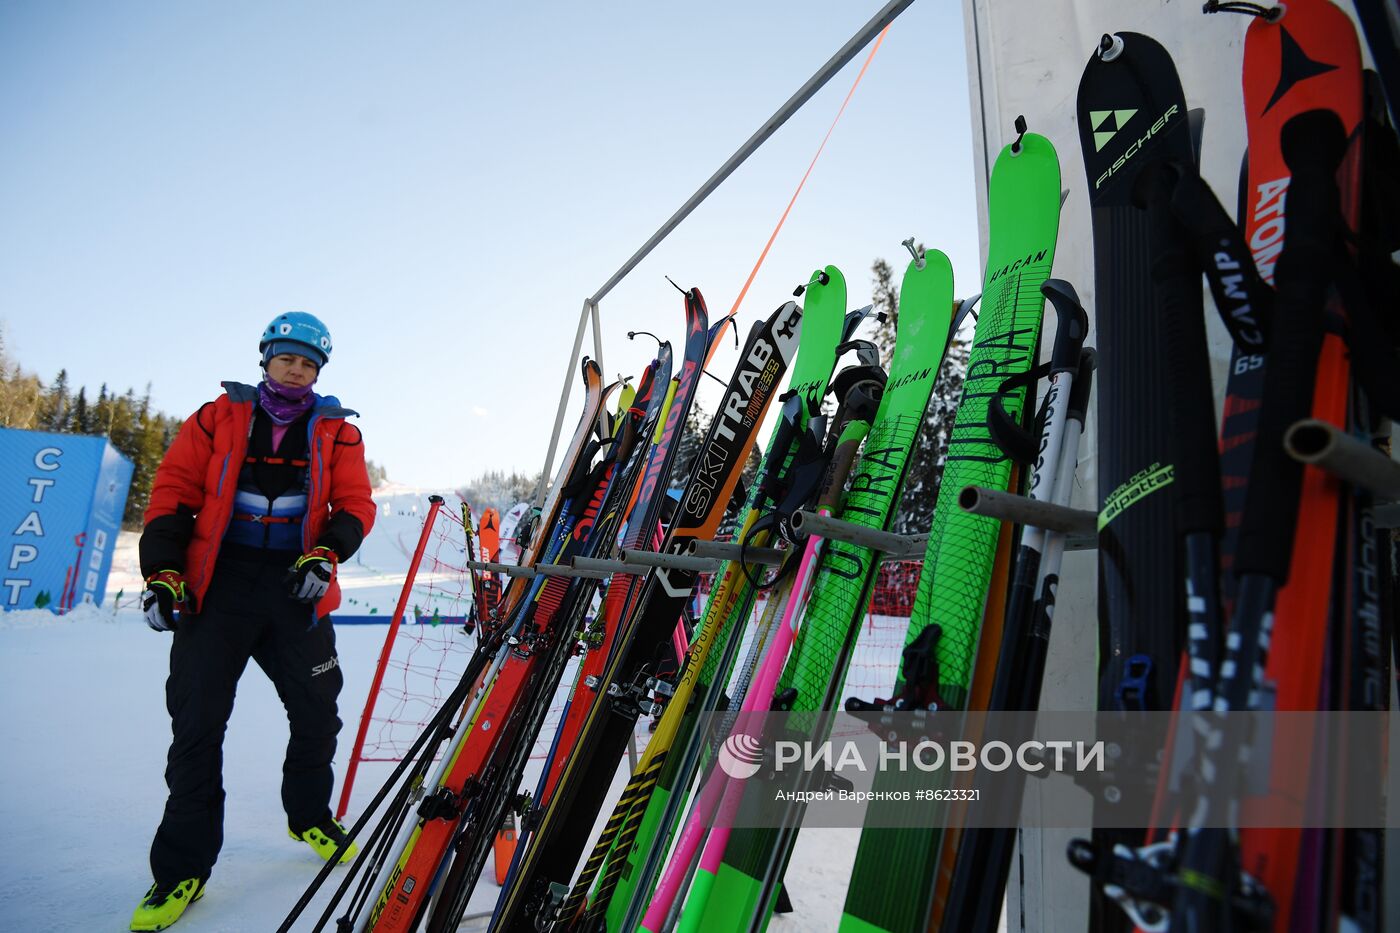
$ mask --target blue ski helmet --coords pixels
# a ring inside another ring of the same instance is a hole
[[[311,359],[320,368],[328,362],[332,347],[331,335],[323,322],[311,314],[303,312],[288,312],[278,316],[269,323],[264,331],[259,346],[264,366],[273,357],[282,353],[294,353]]]

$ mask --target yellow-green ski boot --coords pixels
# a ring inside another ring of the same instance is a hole
[[[289,835],[294,839],[305,842],[324,860],[329,861],[333,859],[338,849],[348,838],[345,827],[340,823],[329,816],[319,824],[299,833],[289,828]],[[350,843],[338,860],[338,864],[346,864],[360,852],[357,845]]]
[[[206,882],[199,878],[191,878],[179,883],[172,888],[153,884],[134,912],[130,926],[131,931],[158,931],[166,929],[177,921],[192,902],[202,898]]]

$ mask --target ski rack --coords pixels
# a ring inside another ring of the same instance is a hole
[[[1388,501],[1377,504],[1374,511],[1377,527],[1396,527],[1400,518],[1400,479],[1400,463],[1328,422],[1312,419],[1304,419],[1293,424],[1285,433],[1284,446],[1288,454],[1299,462],[1316,466],[1341,480],[1366,490]]]
[[[793,530],[818,535],[826,539],[846,542],[881,552],[891,559],[901,560],[922,558],[929,535],[902,535],[868,527],[803,509],[793,514],[791,524]]]
[[[1004,522],[1026,525],[1065,534],[1065,550],[1086,550],[1097,548],[1097,513],[1053,504],[1004,491],[975,486],[967,486],[960,491],[958,503],[964,511],[997,519]]]
[[[722,563],[717,560],[662,552],[632,551],[622,550],[618,559],[574,558],[573,565],[577,569],[609,573],[619,572],[636,574],[639,568],[658,568],[684,570],[705,573],[717,571]]]
[[[791,552],[782,549],[756,546],[746,547],[733,542],[725,542],[714,540],[699,540],[692,542],[691,553],[694,557],[711,558],[722,560],[742,560],[749,564],[780,565]]]
[[[535,567],[535,572],[539,575],[546,576],[603,580],[610,575],[606,572],[565,565],[548,564]]]
[[[537,567],[527,567],[511,564],[468,560],[463,562],[465,568],[473,570],[483,570],[491,572],[502,573],[512,577],[532,578],[536,575]]]
[[[626,565],[695,571],[696,572],[714,572],[720,569],[722,562],[714,559],[671,553],[620,549],[618,558]]]

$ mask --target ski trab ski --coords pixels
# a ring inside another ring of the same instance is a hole
[[[730,560],[715,574],[715,586],[678,676],[674,692],[575,886],[586,893],[596,876],[599,882],[586,912],[589,918],[603,915],[615,893],[620,903],[610,927],[618,924],[634,888],[634,873],[643,867],[635,863],[652,855],[662,817],[667,809],[678,777],[688,783],[690,776],[679,768],[686,755],[671,756],[674,749],[688,744],[718,669],[727,675],[728,667],[719,663],[725,646],[743,629],[739,622],[749,616],[762,566]],[[757,547],[767,546],[772,536],[770,513],[811,418],[818,414],[845,327],[846,285],[838,268],[830,266],[816,272],[806,288],[799,350],[791,372],[781,417],[769,441],[760,475],[756,479],[741,517],[739,541]],[[644,882],[649,892],[654,877]],[[620,884],[625,874],[630,883]]]
[[[1041,290],[1052,269],[1059,222],[1060,174],[1056,152],[1047,138],[1023,130],[1017,141],[1003,148],[994,165],[989,186],[989,245],[981,307],[971,349],[963,395],[956,414],[906,642],[903,674],[890,699],[847,707],[903,711],[944,710],[948,717],[965,708],[1001,531],[1000,521],[964,512],[957,503],[966,486],[1004,490],[1011,487],[1013,460],[993,436],[991,413],[994,401],[1002,416],[1019,425],[1038,351],[1044,301]],[[910,930],[924,927],[930,913],[942,833],[925,827],[893,828],[888,817],[910,812],[891,808],[882,827],[863,830],[842,921],[843,931]],[[907,776],[878,775],[875,788],[907,786]],[[1078,344],[1068,365],[1077,366]]]
[[[561,906],[566,917],[576,913],[580,903],[562,904],[567,888],[635,722],[645,708],[652,708],[658,663],[670,648],[669,638],[693,589],[696,572],[658,567],[649,577],[632,613],[624,621],[585,726],[569,756],[567,766],[530,841],[510,887],[503,891],[495,922],[500,930],[533,930],[538,921],[551,922]],[[797,347],[802,312],[790,301],[752,329],[699,454],[695,469],[683,493],[678,511],[666,535],[664,550],[683,554],[693,541],[712,538],[723,517],[764,414],[775,397]]]
[[[934,249],[909,262],[902,282],[895,349],[883,396],[839,517],[878,530],[889,524],[902,487],[908,463],[948,343],[953,311],[952,269],[946,256]],[[774,709],[811,713],[809,733],[823,738],[839,698],[847,666],[876,577],[880,556],[871,549],[841,541],[828,541],[821,555],[802,623],[781,679]],[[801,821],[801,810],[791,812],[780,829],[733,829],[717,872],[700,868],[682,916],[682,929],[711,930],[746,929],[752,919],[770,913]]]

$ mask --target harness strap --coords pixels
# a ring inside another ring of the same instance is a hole
[[[303,516],[270,516],[245,513],[234,513],[233,520],[249,521],[261,524],[300,524],[303,520]]]
[[[245,459],[245,463],[251,464],[288,465],[298,468],[303,468],[309,466],[309,460],[303,459],[291,459],[279,457],[258,457],[249,455]]]

